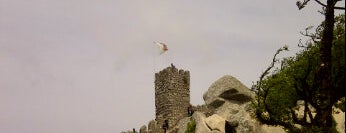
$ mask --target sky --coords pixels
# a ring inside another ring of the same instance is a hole
[[[149,121],[155,118],[154,85],[154,73],[166,68],[172,63],[178,68],[190,71],[191,80],[190,91],[192,105],[204,104],[202,96],[213,82],[225,75],[232,75],[250,88],[253,82],[257,81],[260,75],[270,63],[274,53],[279,48],[285,45],[289,46],[290,51],[282,54],[282,56],[294,55],[299,49],[297,45],[300,39],[307,40],[298,33],[309,26],[316,26],[323,20],[323,16],[317,12],[321,7],[312,1],[307,7],[299,11],[293,0],[262,0],[240,1],[229,0],[209,1],[195,1],[177,0],[171,1],[149,0],[143,1],[135,0],[10,0],[0,0],[0,133],[117,133],[135,128],[138,130],[142,125],[147,125]],[[159,56],[158,50],[153,41],[165,42],[170,50]]]

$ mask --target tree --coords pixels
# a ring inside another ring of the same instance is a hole
[[[259,80],[252,88],[257,93],[257,97],[253,104],[255,108],[255,116],[262,122],[271,125],[280,125],[292,132],[306,131],[317,132],[336,132],[335,127],[335,123],[332,116],[332,107],[343,97],[345,97],[345,14],[338,16],[334,19],[334,9],[345,9],[341,7],[334,7],[338,0],[328,0],[326,5],[317,0],[314,0],[325,8],[324,13],[325,17],[325,21],[317,28],[315,33],[309,33],[311,27],[307,28],[303,35],[311,37],[311,40],[304,44],[300,43],[299,45],[303,50],[297,53],[295,57],[290,57],[279,60],[276,57],[279,53],[288,49],[285,47],[278,49],[269,67],[264,71]],[[302,101],[303,111],[302,117],[296,111],[298,101]],[[296,4],[300,10],[306,5],[309,0],[305,0]],[[297,124],[303,127],[298,129]],[[281,66],[275,66],[280,62]]]
[[[319,53],[320,61],[320,65],[316,74],[317,77],[315,82],[319,82],[319,86],[316,86],[317,91],[318,91],[316,99],[317,100],[316,105],[317,112],[316,117],[316,125],[324,127],[329,132],[331,131],[332,123],[332,106],[338,101],[340,96],[338,94],[337,87],[333,84],[332,79],[332,47],[334,32],[333,34],[334,22],[335,22],[334,17],[334,9],[340,9],[345,10],[345,7],[335,7],[336,3],[341,0],[327,0],[327,5],[318,0],[314,0],[319,4],[325,9],[324,16],[325,14],[325,20],[323,25],[323,29],[320,48]],[[305,6],[310,0],[304,0],[301,5]],[[301,9],[299,5],[297,3],[298,8]],[[345,83],[340,83],[343,84]]]

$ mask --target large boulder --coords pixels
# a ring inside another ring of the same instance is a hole
[[[230,130],[235,131],[239,133],[245,133],[252,132],[259,133],[263,132],[263,131],[259,123],[253,118],[251,116],[252,111],[249,105],[251,100],[253,99],[255,94],[238,80],[232,76],[226,75],[219,79],[211,85],[207,92],[203,96],[207,107],[213,110],[213,114],[218,116],[224,119],[223,124],[223,130],[220,132],[225,132],[225,126],[229,127],[228,131]]]
[[[209,117],[205,119],[205,122],[209,129],[213,130],[212,131],[216,130],[217,131],[221,131],[219,132],[225,133],[225,119],[216,114],[215,114],[211,116],[209,116]]]
[[[219,79],[210,86],[207,92],[204,93],[203,98],[206,104],[207,105],[212,108],[217,108],[223,105],[226,101],[234,103],[241,104],[248,102],[254,97],[254,93],[252,92],[244,85],[238,80],[230,75],[226,75]]]
[[[211,133],[211,131],[205,123],[204,120],[205,122],[206,117],[203,113],[199,112],[194,112],[193,116],[192,114],[192,118],[196,123],[196,127],[195,132],[198,133]]]
[[[196,111],[192,116],[192,120],[195,121],[196,125],[195,132],[198,133],[225,133],[224,129],[225,125],[225,120],[220,117],[215,115],[216,116],[209,117],[207,118],[203,113]],[[223,122],[223,127],[222,124],[222,120]],[[209,125],[206,124],[208,123]]]

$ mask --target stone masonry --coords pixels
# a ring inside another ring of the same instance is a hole
[[[168,124],[170,128],[176,125],[179,120],[187,116],[187,109],[190,105],[190,75],[189,71],[185,71],[181,69],[179,71],[172,63],[171,66],[166,68],[159,72],[155,74],[155,99],[156,115],[156,119],[158,126],[162,126],[163,122],[168,119]]]

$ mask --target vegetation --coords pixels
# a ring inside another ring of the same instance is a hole
[[[313,82],[318,84],[313,88],[317,90],[314,96],[315,102],[313,100],[311,104],[315,104],[314,107],[316,107],[317,112],[315,121],[312,122],[317,126],[321,127],[326,132],[332,132],[333,123],[332,110],[332,106],[340,99],[340,95],[345,95],[340,93],[338,90],[339,87],[344,88],[344,83],[340,82],[336,84],[333,80],[335,73],[332,58],[333,58],[332,53],[333,41],[336,36],[334,33],[334,26],[335,22],[334,15],[334,10],[338,9],[345,10],[345,7],[336,7],[337,2],[342,0],[329,0],[325,3],[323,3],[319,0],[313,0],[323,7],[323,11],[321,12],[325,17],[325,19],[322,27],[323,29],[320,38],[320,45],[318,54],[320,62],[318,68],[317,66],[317,71],[314,72],[316,78]],[[297,2],[297,6],[301,9],[311,0],[305,0],[302,2]],[[344,78],[340,77],[340,78],[336,80],[344,81]]]
[[[189,120],[191,121],[187,123],[187,127],[185,133],[195,133],[196,124],[194,120]]]
[[[279,53],[288,49],[286,46],[278,49],[269,67],[264,71],[259,80],[252,88],[257,94],[256,100],[252,104],[255,109],[255,116],[263,123],[271,125],[281,125],[290,132],[337,132],[335,128],[335,122],[332,115],[332,107],[336,106],[344,111],[345,105],[345,74],[345,14],[341,15],[334,18],[334,12],[336,0],[328,0],[327,5],[321,4],[325,7],[324,14],[327,18],[321,25],[317,27],[315,33],[310,33],[312,27],[308,27],[302,35],[312,38],[307,43],[297,45],[303,49],[293,57],[289,57],[278,60],[276,57]],[[302,104],[303,114],[300,116],[297,112],[297,102]],[[301,9],[306,5],[309,0],[304,0],[304,2],[297,2],[297,6]],[[336,104],[340,99],[342,104]],[[330,25],[332,27],[330,33]],[[333,13],[331,19],[331,13]]]
[[[298,124],[302,126],[307,130],[306,128],[318,127],[317,117],[313,117],[313,110],[319,111],[318,96],[320,92],[319,85],[317,72],[321,62],[318,56],[321,43],[318,39],[321,35],[321,30],[323,30],[320,25],[315,34],[308,34],[309,27],[307,28],[305,33],[301,33],[314,38],[305,44],[298,44],[303,50],[298,53],[295,57],[291,57],[285,58],[280,61],[275,58],[281,51],[288,50],[287,47],[280,48],[275,55],[272,63],[262,75],[257,83],[253,88],[257,93],[257,99],[252,103],[256,109],[256,116],[261,121],[267,124],[274,125],[281,125],[290,130],[291,131],[295,131],[299,130],[293,124]],[[343,100],[341,104],[332,103],[344,111],[345,100],[340,98],[345,97],[344,83],[345,77],[345,15],[341,15],[336,18],[336,24],[334,32],[335,34],[332,52],[332,58],[333,62],[332,66],[332,82],[335,86],[334,91],[332,96],[339,100]],[[302,118],[299,118],[295,110],[298,100],[304,100],[304,113]],[[280,66],[274,66],[277,62],[281,62]]]

